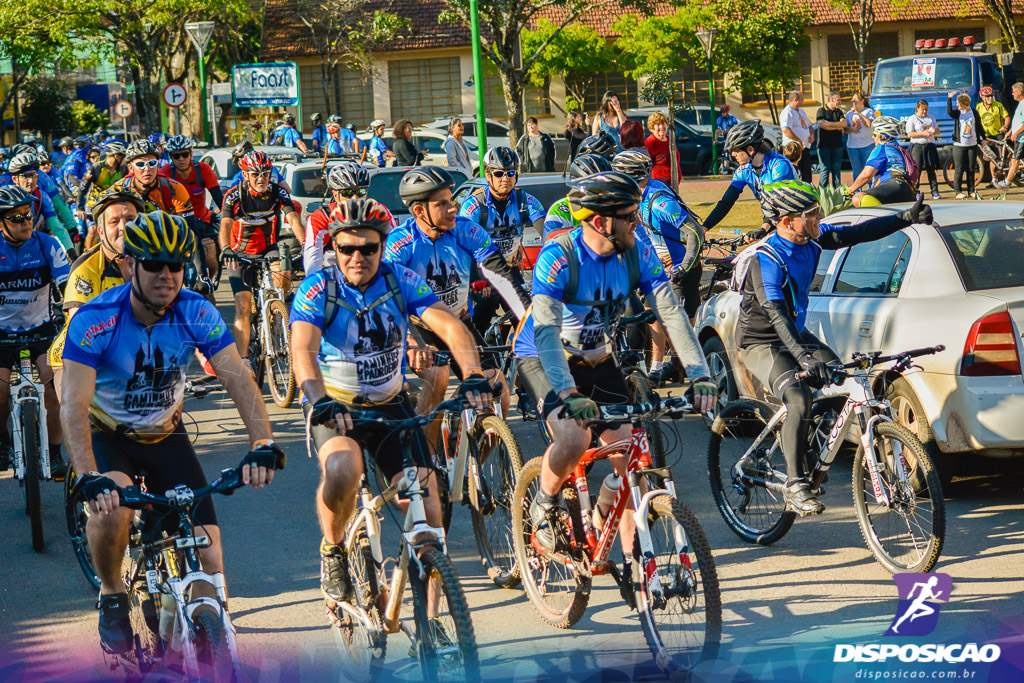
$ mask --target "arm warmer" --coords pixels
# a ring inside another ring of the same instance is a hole
[[[710,214],[704,221],[704,225],[705,229],[709,230],[716,226],[729,212],[741,194],[742,190],[730,185],[721,199]]]
[[[223,202],[223,193],[218,183],[218,185],[213,186],[207,188],[213,200],[216,207],[218,207],[218,212]]]
[[[91,173],[88,170],[79,187],[76,199],[76,206],[84,211],[88,192],[91,188],[93,184]]]
[[[687,219],[683,225],[686,236],[686,254],[676,270],[688,273],[691,268],[698,260],[703,240],[703,235],[700,227],[692,224],[691,219]]]
[[[774,300],[760,302],[778,337],[798,362],[809,352],[801,344],[801,337],[796,328],[795,323],[789,315],[784,302]],[[762,288],[759,292],[759,300],[763,290]]]
[[[46,219],[46,224],[53,236],[58,239],[61,244],[66,251],[69,251],[75,246],[67,230],[57,217],[51,217]]]
[[[890,235],[912,224],[897,214],[892,214],[875,218],[859,224],[837,228],[824,232],[818,242],[823,249],[835,250],[840,248],[881,239]]]
[[[652,291],[653,296],[648,298],[649,304],[666,330],[673,347],[685,369],[687,377],[692,380],[710,377],[710,372],[694,331],[685,315],[683,307],[669,283],[663,282]]]
[[[563,303],[547,295],[539,295],[534,298],[532,312],[534,323],[534,335],[539,359],[551,386],[556,394],[576,386],[575,381],[570,372],[564,348],[560,336],[563,319]]]
[[[521,320],[524,315],[526,309],[531,303],[530,293],[526,291],[525,284],[518,269],[511,269],[499,252],[495,252],[479,263],[480,270],[484,277],[488,280],[516,318]]]
[[[65,229],[65,232],[69,233],[78,228],[78,224],[75,218],[71,212],[59,190],[54,196],[51,196],[51,201]]]

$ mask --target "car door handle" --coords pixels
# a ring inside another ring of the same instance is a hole
[[[860,322],[859,329],[859,335],[863,337],[870,337],[872,332],[874,322],[871,320],[865,320]]]

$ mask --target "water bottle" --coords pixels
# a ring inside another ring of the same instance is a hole
[[[281,244],[279,250],[281,259],[280,262],[281,271],[291,271],[291,257],[290,246],[287,244]]]
[[[593,515],[594,519],[594,526],[597,530],[601,530],[622,485],[622,479],[617,473],[611,472],[603,481]]]

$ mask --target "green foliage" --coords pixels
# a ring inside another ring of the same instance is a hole
[[[846,209],[852,207],[852,202],[846,199],[844,193],[844,188],[841,186],[827,185],[818,185],[819,199],[819,203],[823,213],[827,216]]]
[[[29,127],[37,131],[44,136],[62,136],[71,133],[76,123],[72,117],[72,101],[69,84],[62,78],[47,76],[36,76],[28,79],[22,87],[22,91],[25,101],[23,112],[29,120]]]
[[[96,106],[90,102],[78,100],[72,103],[70,109],[70,113],[77,135],[92,134],[97,128],[109,126],[110,122],[106,114],[96,108]]]
[[[615,59],[615,51],[594,29],[582,24],[573,23],[561,29],[546,19],[539,19],[536,30],[524,30],[521,35],[522,52],[527,55],[539,54],[527,73],[530,82],[539,87],[544,86],[552,76],[562,76],[569,94],[578,108],[596,74],[612,70]],[[566,101],[566,110],[570,109]]]

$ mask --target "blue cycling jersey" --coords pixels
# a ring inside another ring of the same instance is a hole
[[[455,227],[441,234],[436,240],[432,240],[416,225],[415,218],[410,218],[397,228],[390,231],[386,244],[384,260],[406,266],[424,279],[438,298],[454,315],[466,310],[472,313],[472,306],[469,296],[471,268],[474,262],[483,262],[486,258],[499,252],[484,229],[474,222],[462,217],[456,217]]]
[[[284,177],[276,167],[272,167],[271,172],[271,181],[280,185],[284,181]],[[244,182],[244,171],[238,171],[232,179],[229,188],[229,190]]]
[[[804,330],[809,300],[809,289],[819,262],[822,248],[816,241],[811,240],[804,244],[798,244],[783,238],[775,231],[765,241],[785,263],[785,271],[775,259],[763,252],[757,254],[766,300],[788,302],[793,306],[796,328],[800,331]],[[824,223],[820,224],[822,236],[830,232],[843,229]]]
[[[613,322],[620,317],[631,294],[627,265],[619,254],[601,256],[592,251],[583,241],[583,228],[577,228],[570,233],[576,255],[579,261],[578,299],[603,302],[602,306],[564,303],[564,292],[569,276],[566,254],[557,240],[546,243],[540,253],[534,273],[532,293],[534,297],[544,295],[563,302],[561,338],[567,352],[593,362],[599,361],[611,353],[611,335]],[[640,275],[639,290],[648,296],[659,285],[668,281],[665,271],[653,249],[638,241]],[[532,311],[521,323],[514,342],[513,351],[518,357],[538,357]]]
[[[344,153],[350,154],[355,152],[356,141],[356,137],[354,133],[347,129],[341,129],[340,134],[340,139]]]
[[[187,289],[182,289],[178,298],[163,317],[150,328],[141,324],[132,313],[130,301],[131,285],[126,284],[103,292],[79,308],[69,325],[62,359],[83,364],[96,369],[95,395],[89,410],[93,423],[109,431],[122,434],[141,442],[156,442],[171,434],[180,422],[187,370],[196,348],[209,359],[233,343],[228,327],[215,307],[202,296]]]
[[[869,155],[865,165],[874,168],[877,172],[875,177],[878,184],[885,182],[891,178],[893,171],[897,170],[902,173],[906,174],[906,163],[902,153],[894,142],[888,142],[881,145],[876,146]]]
[[[380,136],[375,135],[370,138],[369,144],[370,156],[377,165],[379,167],[384,167],[386,162],[386,153],[388,149],[387,145]]]
[[[697,223],[691,228],[685,227],[688,222],[694,220],[688,208],[679,199],[666,183],[652,178],[645,187],[639,209],[639,221],[636,233],[639,239],[649,241],[663,263],[671,262],[673,267],[679,266],[685,258],[687,236],[684,231],[692,229],[701,235],[703,231]]]
[[[312,143],[312,151],[323,151],[325,143],[328,137],[326,126],[322,124],[314,129],[311,137]]]
[[[348,404],[354,401],[387,402],[401,391],[404,380],[402,371],[409,315],[419,316],[438,300],[426,282],[414,272],[398,264],[381,263],[380,271],[364,292],[347,283],[336,267],[328,267],[306,278],[300,286],[293,301],[290,318],[291,326],[299,321],[310,323],[322,330],[318,362],[327,394]],[[335,281],[338,299],[346,302],[363,313],[359,314],[341,305],[335,305],[333,321],[324,321],[329,281]],[[404,313],[388,287],[385,274],[394,273],[405,308]]]
[[[44,220],[55,219],[57,215],[50,197],[38,187],[33,193],[35,198],[32,205],[33,212],[37,220],[41,216]],[[39,174],[40,179],[43,174]]]
[[[77,187],[78,182],[69,181],[69,178],[72,174],[80,182],[91,163],[88,158],[89,149],[76,149],[70,155],[61,170],[61,177],[64,182],[70,186],[73,185]]]
[[[302,140],[301,136],[297,130],[288,126],[283,126],[275,132],[278,144],[283,146],[297,148],[298,146],[298,142]]]
[[[491,194],[490,187],[486,187],[481,190],[474,191],[462,204],[458,215],[469,219],[478,224],[482,224],[505,259],[510,262],[514,260],[520,249],[525,226],[524,222],[530,225],[545,218],[546,213],[540,201],[524,191],[513,189],[505,205],[503,213],[499,211]],[[486,219],[481,220],[481,214],[486,208],[487,214]]]
[[[731,187],[741,190],[745,187],[749,187],[759,202],[761,198],[761,188],[765,185],[785,180],[795,180],[799,178],[796,168],[788,158],[774,151],[769,151],[764,157],[760,171],[756,170],[750,162],[741,166],[735,171],[731,184]]]
[[[329,154],[341,154],[346,152],[342,141],[334,138],[329,138],[326,143],[326,152]]]
[[[0,237],[0,333],[10,334],[33,329],[51,321],[50,296],[50,284],[63,285],[69,277],[70,267],[65,250],[57,239],[48,234],[36,231],[22,245],[14,246],[6,239]]]

